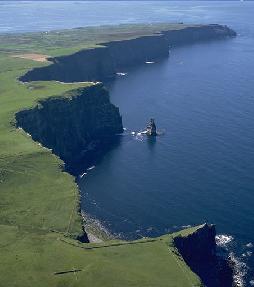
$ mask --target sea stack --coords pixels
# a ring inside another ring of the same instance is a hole
[[[150,121],[147,126],[146,131],[147,135],[151,136],[155,136],[157,135],[155,122],[153,118],[151,118]]]

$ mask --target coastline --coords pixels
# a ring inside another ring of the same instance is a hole
[[[33,141],[22,132],[18,131],[13,128],[14,114],[19,110],[26,108],[29,110],[43,110],[40,100],[46,98],[45,106],[54,101],[57,94],[60,98],[65,97],[65,93],[79,86],[82,89],[88,89],[80,84],[61,85],[60,83],[40,81],[36,83],[14,83],[19,87],[14,91],[23,89],[23,96],[25,100],[17,106],[11,106],[4,116],[7,121],[8,130],[6,130],[5,145],[8,146],[13,139],[8,133],[14,131],[13,135],[17,138],[17,153],[11,151],[7,154],[3,154],[1,158],[5,157],[10,159],[15,158],[9,165],[4,165],[4,169],[5,173],[3,179],[6,190],[12,192],[17,202],[11,202],[8,196],[4,197],[9,211],[13,205],[16,213],[4,214],[1,224],[18,227],[29,233],[29,229],[45,232],[48,242],[47,250],[51,243],[51,230],[55,230],[66,237],[72,239],[78,238],[82,229],[81,215],[79,212],[80,206],[78,190],[73,177],[68,174],[64,171],[63,162],[55,154],[64,159],[62,155],[66,153],[66,147],[61,145],[58,153],[52,153],[50,149],[53,146],[43,144],[48,149],[43,149],[37,142],[41,143],[40,137],[36,138],[37,143]],[[88,224],[84,227],[90,230],[89,236],[98,243],[101,239],[95,235],[102,233],[101,236],[106,241],[110,235],[97,224],[84,215]],[[22,194],[16,186],[22,186],[21,182],[26,187],[32,200],[28,201],[26,197],[22,199]],[[11,80],[5,81],[8,83],[14,79],[25,73],[28,67],[11,74]],[[12,171],[14,167],[15,171],[15,189],[10,184],[10,180],[13,176]],[[26,63],[27,59],[12,59],[17,62],[22,66]],[[26,176],[30,173],[34,175],[35,180],[32,177],[30,182],[28,182]],[[37,69],[41,65],[33,63],[29,68]],[[76,98],[71,97],[63,102],[69,104]],[[48,107],[51,114],[57,111],[50,105]],[[13,91],[7,84],[6,88],[11,96]],[[29,127],[24,129],[34,138],[34,133],[29,131]],[[48,181],[56,184],[52,187],[48,187]],[[37,188],[35,195],[33,192],[35,186],[38,187],[38,181],[40,189]],[[51,128],[56,126],[50,122],[47,125]],[[30,250],[29,244],[27,244],[24,250]],[[33,116],[29,123],[35,123]],[[76,123],[76,118],[73,118],[73,123]],[[150,240],[144,243],[150,245]],[[40,134],[44,138],[44,131]],[[6,76],[8,80],[9,75],[7,72]],[[11,114],[11,122],[8,115]],[[8,104],[9,98],[5,99]],[[38,128],[33,130],[38,132]],[[31,169],[31,165],[33,168],[33,174]],[[42,197],[38,199],[38,194]],[[165,269],[165,279],[167,273]],[[45,121],[39,121],[40,124]],[[53,135],[56,130],[53,129]],[[30,238],[28,234],[28,243]],[[41,183],[40,180],[46,181]],[[81,132],[77,129],[77,133]],[[9,234],[13,234],[12,230]],[[191,275],[196,280],[195,276]],[[156,241],[161,239],[154,239]]]
[[[81,211],[83,221],[83,225],[88,237],[90,243],[99,243],[107,241],[116,239],[103,225],[99,220],[93,218],[83,211]]]

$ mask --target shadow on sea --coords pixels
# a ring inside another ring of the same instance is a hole
[[[147,137],[147,145],[150,151],[152,152],[154,149],[157,141],[157,137],[155,136],[149,136],[151,137]]]
[[[77,176],[88,169],[89,167],[97,165],[101,162],[106,154],[120,146],[122,141],[122,135],[114,135],[116,136],[109,137],[104,140],[103,144],[98,143],[95,149],[83,152],[78,159],[72,160],[69,161],[65,163],[65,170],[75,176]]]

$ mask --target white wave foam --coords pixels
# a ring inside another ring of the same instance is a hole
[[[141,131],[140,134],[147,134],[147,133],[146,129],[145,131]]]
[[[233,279],[236,287],[243,287],[245,286],[244,282],[244,278],[247,273],[247,267],[246,263],[245,263],[241,261],[235,256],[233,252],[231,252],[229,256],[231,261],[233,262],[234,266],[234,272]]]
[[[144,140],[144,136],[140,133],[137,133],[136,138],[135,136],[135,140],[142,141]]]
[[[88,173],[84,172],[84,173],[80,175],[80,179],[81,178]]]
[[[233,278],[234,286],[237,287],[244,287],[246,282],[245,279],[248,271],[248,267],[246,263],[242,260],[245,258],[252,255],[252,251],[243,252],[245,253],[241,254],[240,258],[233,253],[233,252],[229,250],[231,249],[231,245],[230,245],[234,239],[234,237],[230,235],[222,234],[220,234],[216,236],[216,242],[217,246],[221,247],[228,250],[229,252],[229,259],[232,263],[233,267]],[[251,248],[253,247],[252,243],[248,243],[247,245],[246,243],[246,247]],[[254,286],[254,281],[253,279],[253,285],[251,286]]]
[[[222,234],[218,235],[217,235],[215,239],[216,239],[216,244],[221,247],[226,247],[226,245],[232,241],[234,239],[233,236]]]
[[[127,75],[127,73],[121,72],[119,72],[115,73],[119,76],[123,76]]]
[[[147,61],[144,63],[149,64],[154,64],[156,62],[152,61]]]
[[[249,282],[251,286],[254,286],[254,280],[250,280]]]
[[[245,247],[249,248],[253,248],[253,244],[251,242],[245,245],[247,246]]]
[[[95,167],[96,166],[92,166],[86,169],[89,170],[87,171],[94,169]]]
[[[247,256],[249,256],[249,258],[252,254],[252,252],[251,251],[247,251]]]

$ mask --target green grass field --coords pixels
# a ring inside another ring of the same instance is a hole
[[[32,140],[24,131],[15,128],[15,113],[20,110],[34,106],[39,100],[55,96],[62,96],[66,91],[80,87],[91,85],[93,83],[71,84],[65,84],[53,82],[20,83],[17,78],[31,68],[48,64],[17,58],[12,58],[12,54],[23,53],[44,53],[51,56],[70,53],[85,48],[94,46],[99,43],[119,39],[127,39],[156,32],[167,29],[179,29],[178,25],[138,25],[77,29],[66,31],[58,31],[47,33],[35,33],[15,35],[0,35],[0,199],[0,256],[1,260],[0,269],[0,287],[56,286],[60,287],[69,286],[118,286],[158,286],[177,287],[200,286],[200,280],[186,265],[176,251],[172,242],[172,234],[152,240],[148,239],[132,242],[108,241],[99,245],[91,244],[82,244],[74,239],[82,230],[82,220],[78,212],[79,202],[79,192],[74,178],[63,170],[63,162],[48,150]],[[79,268],[80,271],[55,275],[54,272],[71,271]]]
[[[150,35],[164,31],[183,29],[191,25],[177,24],[160,23],[162,24],[135,24],[110,26],[88,27],[65,30],[40,32],[21,34],[6,34],[0,35],[0,51],[10,53],[34,52],[46,54],[52,56],[64,55],[76,52],[80,50],[97,46],[102,43],[111,41],[133,39],[142,36]],[[193,27],[201,25],[192,25],[191,26]]]

